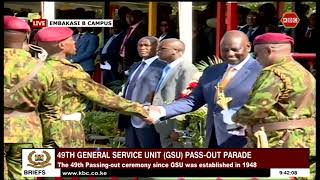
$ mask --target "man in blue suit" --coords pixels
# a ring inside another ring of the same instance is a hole
[[[164,61],[159,60],[156,55],[156,51],[158,44],[158,38],[150,36],[147,36],[142,38],[138,41],[137,48],[139,54],[142,59],[142,61],[134,63],[129,69],[129,75],[128,82],[125,84],[124,95],[125,98],[143,104],[149,105],[152,103],[155,91],[162,74],[162,71],[166,64]],[[153,125],[149,125],[145,123],[145,121],[135,116],[131,117],[129,116],[119,115],[118,124],[119,129],[125,129],[126,146],[129,148],[161,148],[160,136]]]
[[[224,63],[209,67],[205,70],[199,81],[199,85],[192,92],[187,98],[179,100],[171,104],[162,107],[160,106],[149,106],[150,114],[153,118],[145,121],[154,124],[158,122],[159,117],[165,117],[160,120],[170,118],[174,116],[194,111],[206,104],[208,105],[208,109],[206,127],[206,146],[210,148],[241,148],[247,143],[244,134],[239,129],[231,120],[231,115],[236,111],[242,107],[248,98],[248,94],[260,73],[262,68],[258,62],[249,55],[251,45],[246,34],[240,31],[233,30],[225,33],[220,43],[221,49],[221,53]],[[218,83],[222,85],[223,84],[225,96],[233,99],[229,104],[228,110],[224,110],[218,105],[216,87]],[[224,82],[228,79],[228,83]]]
[[[78,29],[79,33],[75,35],[73,35],[73,38],[76,43],[76,55],[74,56],[69,57],[70,62],[80,64],[84,70],[85,71],[92,76],[95,70],[95,64],[94,60],[95,56],[95,53],[99,45],[99,40],[98,36],[94,35],[95,34],[90,33],[88,28],[80,27],[76,29]]]

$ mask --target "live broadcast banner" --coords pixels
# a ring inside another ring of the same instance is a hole
[[[23,149],[24,158],[23,165],[29,169],[23,168],[24,176],[35,176],[37,171],[39,176],[45,177],[66,176],[113,176],[124,177],[137,176],[160,177],[176,177],[180,176],[191,177],[274,177],[308,176],[310,172],[309,169],[309,149],[306,148],[294,149],[196,149],[88,149],[36,149]],[[45,169],[50,167],[54,169],[38,172],[40,169],[30,169],[30,165],[35,166],[41,164],[41,168]],[[24,164],[27,162],[29,165]]]

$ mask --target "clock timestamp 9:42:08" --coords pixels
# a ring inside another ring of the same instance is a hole
[[[310,175],[310,169],[308,168],[271,168],[270,171],[270,176],[273,177],[309,177]]]

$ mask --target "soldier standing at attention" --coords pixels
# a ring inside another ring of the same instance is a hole
[[[45,121],[55,121],[60,119],[61,114],[60,107],[61,109],[60,78],[54,73],[54,69],[43,62],[32,57],[31,54],[23,49],[27,39],[27,35],[30,31],[29,25],[21,19],[11,16],[4,16],[4,169],[5,179],[23,179],[21,175],[22,163],[22,148],[41,148],[43,143],[42,124]]]
[[[254,50],[256,54],[256,58],[264,67],[260,76],[257,80],[250,94],[247,102],[233,117],[233,121],[247,126],[248,138],[248,147],[257,147],[263,148],[267,147],[276,148],[310,148],[310,154],[311,174],[315,173],[315,115],[316,111],[315,102],[315,79],[312,74],[308,71],[291,57],[291,47],[295,41],[289,36],[279,33],[267,33],[257,37],[254,41]]]
[[[59,27],[50,27],[39,30],[35,36],[36,42],[48,52],[49,56],[47,62],[60,71],[60,75],[63,81],[62,89],[63,97],[62,116],[61,121],[56,121],[51,124],[45,124],[44,127],[50,130],[45,132],[45,140],[46,147],[53,147],[76,148],[84,147],[85,143],[85,137],[83,128],[81,122],[84,116],[84,111],[88,100],[96,103],[104,107],[117,112],[132,116],[137,116],[141,118],[147,118],[148,114],[141,104],[132,102],[116,95],[113,91],[94,81],[91,78],[79,65],[70,63],[65,57],[68,55],[74,55],[76,52],[75,44],[72,38],[73,31],[69,28]]]

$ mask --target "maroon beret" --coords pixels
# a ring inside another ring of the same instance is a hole
[[[291,37],[281,33],[264,33],[264,34],[257,36],[254,40],[253,45],[260,44],[277,44],[290,43],[292,46],[294,43],[294,39]]]
[[[26,32],[30,32],[31,30],[30,25],[29,27],[28,23],[21,19],[13,16],[4,16],[4,30],[10,30]]]
[[[35,40],[39,42],[59,42],[64,40],[72,36],[73,32],[73,30],[67,27],[47,27],[38,31],[35,36]]]

